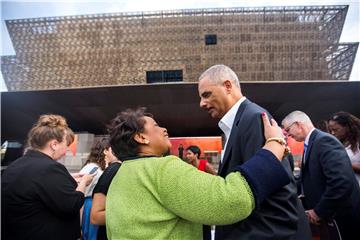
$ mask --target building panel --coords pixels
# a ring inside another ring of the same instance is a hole
[[[230,8],[212,9],[198,9],[129,13],[119,13],[9,20],[6,22],[17,56],[2,56],[2,71],[9,91],[26,90],[55,89],[147,83],[147,73],[156,72],[181,71],[181,79],[185,82],[196,82],[203,71],[214,64],[226,64],[235,70],[241,81],[337,80],[348,80],[350,75],[357,49],[359,43],[338,43],[348,9],[347,5],[334,6]]]

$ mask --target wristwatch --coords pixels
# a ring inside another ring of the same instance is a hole
[[[274,141],[284,146],[285,147],[284,152],[284,157],[291,153],[290,149],[287,145],[287,143],[285,139],[283,138],[278,137],[280,138],[273,137],[275,138],[268,138],[265,143],[265,144],[269,142]]]

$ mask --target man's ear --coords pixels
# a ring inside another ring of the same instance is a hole
[[[232,87],[232,82],[230,80],[226,80],[223,82],[223,86],[227,89],[225,90],[229,93],[231,91]]]

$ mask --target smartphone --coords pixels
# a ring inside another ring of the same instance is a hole
[[[95,167],[92,169],[91,170],[89,173],[90,174],[92,174],[96,172],[98,168],[99,167]]]

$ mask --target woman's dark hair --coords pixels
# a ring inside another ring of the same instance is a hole
[[[200,158],[201,152],[200,148],[198,146],[192,145],[188,147],[187,146],[186,150],[190,150],[192,152],[197,155],[198,158]]]
[[[128,109],[117,114],[117,116],[112,120],[108,126],[108,130],[110,135],[109,141],[113,152],[115,156],[119,159],[125,159],[125,158],[138,156],[139,150],[139,143],[134,140],[134,135],[138,133],[142,133],[144,130],[145,121],[144,116],[153,117],[151,114],[145,112],[147,108],[141,107],[136,109]]]
[[[335,122],[344,127],[348,127],[348,131],[346,133],[345,141],[348,142],[352,151],[355,152],[358,147],[359,147],[360,143],[360,119],[351,114],[347,112],[336,112],[330,119],[330,120]]]
[[[321,120],[315,124],[317,126],[315,127],[321,130],[321,131],[329,133],[330,131],[329,132],[328,121],[326,120]]]
[[[105,158],[104,150],[109,148],[110,146],[109,142],[107,138],[103,138],[96,142],[95,144],[91,149],[90,154],[88,157],[88,158],[84,164],[84,166],[90,163],[95,163],[99,165],[102,170],[104,170],[106,165]]]

